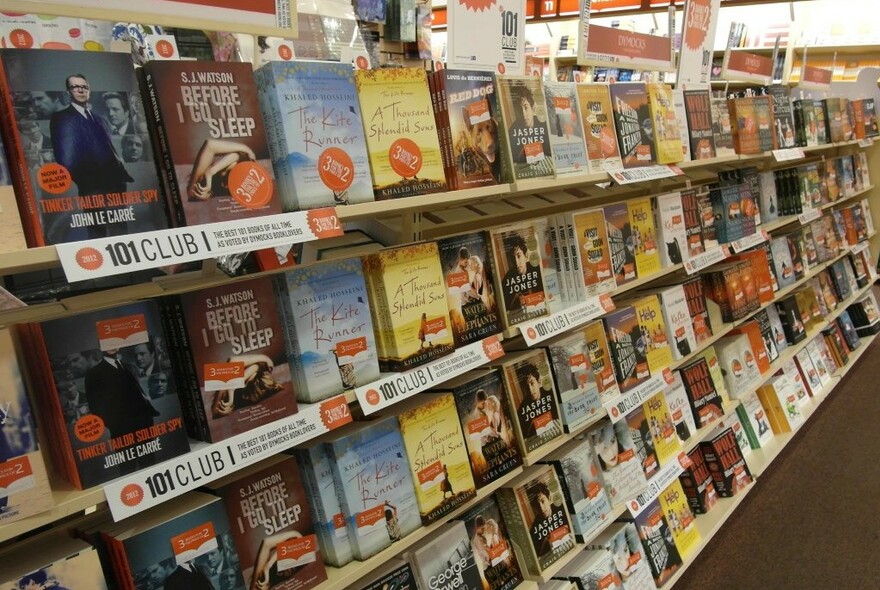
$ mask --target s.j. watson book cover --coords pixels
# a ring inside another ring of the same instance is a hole
[[[508,530],[495,498],[489,497],[476,505],[461,517],[465,525],[471,548],[481,577],[483,590],[511,590],[524,580],[513,548]]]
[[[0,51],[0,87],[3,91],[0,113],[3,142],[9,158],[9,167],[28,246],[33,247],[164,229],[168,227],[166,206],[161,197],[139,89],[130,57],[122,54],[101,52],[7,49]]]
[[[200,224],[281,213],[282,207],[273,173],[267,139],[251,64],[186,61],[150,61],[142,69],[156,151],[173,221],[178,226]]]
[[[298,400],[313,403],[375,380],[379,377],[378,354],[372,323],[368,296],[361,261],[355,257],[296,268],[274,278],[279,311],[285,326],[288,359],[293,371],[295,391]]]
[[[431,361],[452,351],[454,340],[449,324],[449,312],[446,287],[437,244],[433,241],[383,250],[362,258],[370,300],[374,329],[378,337],[380,370],[399,372]]]
[[[209,489],[221,498],[225,507],[246,587],[273,590],[307,590],[316,586],[327,578],[304,489],[295,457],[283,456],[210,484]]]
[[[286,62],[274,61],[263,66],[255,74],[275,174],[285,211],[292,211],[370,201],[374,199],[362,117],[354,82],[353,71],[347,64],[301,61]]]
[[[389,69],[355,70],[355,82],[363,116],[375,198],[388,199],[440,192],[447,190],[439,140],[426,73],[422,68],[387,68]]]
[[[181,398],[191,434],[202,440],[215,442],[293,414],[297,411],[290,367],[287,360],[283,325],[277,311],[272,280],[264,277],[184,294],[163,302],[165,319],[173,326],[178,374],[187,377]]]
[[[423,524],[434,522],[477,495],[470,467],[468,452],[462,432],[453,394],[449,393],[432,395],[426,394],[419,396],[419,401],[427,401],[398,415],[401,430]]]
[[[618,83],[610,85],[610,90],[619,148],[624,168],[629,168],[653,165],[657,162],[654,149],[654,138],[647,90],[645,83]],[[679,149],[679,159],[681,154]]]
[[[506,134],[507,155],[513,172],[513,180],[554,176],[555,170],[550,140],[545,96],[541,79],[533,76],[497,76],[496,81]]]
[[[54,454],[56,467],[78,488],[91,487],[188,452],[189,446],[178,396],[178,383],[169,360],[169,344],[157,304],[153,300],[71,316],[28,326],[27,346],[34,358],[31,367],[37,400],[45,420],[56,435],[49,446]]]

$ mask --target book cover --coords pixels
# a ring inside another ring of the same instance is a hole
[[[689,506],[681,484],[678,480],[674,480],[659,496],[660,506],[667,519],[674,543],[682,559],[688,559],[698,547],[701,541],[701,536],[696,525],[696,520]]]
[[[686,234],[686,247],[681,249],[682,259],[692,258],[704,252],[701,217],[702,213],[698,202],[697,195],[699,189],[693,188],[680,191],[681,202]]]
[[[756,154],[761,153],[761,144],[759,136],[758,121],[755,104],[755,97],[743,97],[728,99],[728,105],[730,113],[731,128],[734,147],[738,154]]]
[[[275,279],[278,306],[285,328],[288,361],[293,370],[297,400],[314,403],[379,378],[378,356],[362,266],[359,259],[353,258],[326,262],[292,269]]]
[[[648,484],[635,448],[628,425],[624,419],[614,424],[607,420],[589,432],[590,439],[594,448],[610,500],[614,506],[620,505],[643,491]]]
[[[748,465],[743,457],[735,435],[729,427],[715,436],[700,443],[701,448],[716,489],[720,497],[732,497],[741,491],[753,481]]]
[[[367,584],[360,587],[360,590],[417,590],[416,579],[410,563],[399,559],[391,559],[386,562],[385,567],[381,567],[369,576]],[[363,580],[357,585],[363,584]]]
[[[670,416],[674,424],[677,436],[681,444],[686,443],[697,430],[693,414],[686,391],[679,372],[674,370],[673,374],[673,382],[666,391],[666,402]]]
[[[385,23],[386,19],[386,2],[379,0],[355,0],[353,3],[357,20],[376,23]]]
[[[469,457],[456,408],[454,396],[450,393],[430,397],[429,401],[399,414],[398,418],[411,473],[414,484],[422,522],[426,525],[438,520],[476,495],[476,489],[470,467]]]
[[[522,458],[517,444],[509,401],[504,391],[504,385],[499,370],[469,373],[445,385],[454,393],[456,406],[470,461],[470,466],[476,488],[481,488],[512,471],[522,464]]]
[[[502,316],[507,327],[548,314],[537,234],[534,225],[515,225],[490,230],[495,264],[497,271],[499,300],[502,304]]]
[[[794,264],[792,260],[787,238],[785,236],[773,237],[770,244],[773,261],[773,268],[777,283],[780,289],[796,283]]]
[[[603,207],[605,219],[612,268],[617,286],[619,287],[637,279],[635,252],[631,224],[627,203],[617,203]]]
[[[50,448],[55,453],[56,465],[77,488],[87,488],[189,452],[189,446],[178,395],[181,384],[171,366],[168,336],[164,329],[158,305],[153,301],[145,301],[44,322],[33,328],[33,340],[30,347],[37,360],[31,367],[35,381],[43,385],[35,392],[42,411],[58,434]]]
[[[255,73],[259,96],[267,131],[273,167],[285,210],[292,211],[373,201],[372,181],[364,134],[363,120],[354,83],[353,70],[345,64],[300,61],[286,62],[274,61],[263,66]]]
[[[682,263],[685,257],[689,257],[687,227],[681,193],[675,192],[656,196],[655,222],[657,231],[657,238],[659,249],[661,266],[670,266]]]
[[[420,68],[388,68],[390,69],[356,70],[354,74],[358,97],[363,115],[375,199],[398,198],[447,191],[439,140],[425,71]]]
[[[87,588],[91,590],[108,590],[108,582],[104,573],[98,551],[82,540],[70,538],[65,532],[56,531],[32,537],[25,542],[20,541],[0,554],[0,586],[6,590],[13,590],[41,588],[62,590],[76,588]]]
[[[209,288],[180,295],[171,320],[180,332],[184,330],[190,350],[181,363],[181,373],[191,376],[182,396],[192,396],[195,401],[195,413],[201,415],[206,425],[204,440],[215,442],[296,413],[297,407],[282,321],[277,311],[272,280],[266,277]]]
[[[602,320],[596,320],[585,325],[582,332],[597,389],[602,403],[614,398],[620,393],[616,378],[609,342]]]
[[[547,352],[550,360],[553,378],[558,397],[559,408],[563,423],[567,431],[571,432],[603,410],[584,337],[581,332],[557,337],[547,345]]]
[[[562,436],[562,429],[550,367],[545,351],[540,349],[510,356],[501,366],[506,391],[509,397],[516,416],[515,425],[521,452],[525,457],[537,449]]]
[[[615,569],[619,576],[624,590],[648,590],[656,588],[647,559],[635,526],[632,522],[615,522],[587,546],[592,547],[610,552]]]
[[[688,128],[684,92],[681,88],[672,90],[672,95],[673,101],[672,105],[678,128],[679,134],[679,141],[682,148],[682,161],[689,161],[693,160],[691,153],[690,137]]]
[[[654,148],[654,131],[652,126],[647,89],[645,83],[617,83],[610,86],[612,105],[619,148],[623,166],[629,168],[652,165],[657,163]]]
[[[681,162],[683,158],[683,149],[679,127],[673,104],[673,95],[671,86],[663,83],[647,83],[647,88],[656,162],[660,164],[669,164]]]
[[[547,465],[534,468],[517,483],[509,487],[501,488],[496,494],[502,514],[510,532],[513,543],[519,546],[519,555],[524,557],[522,565],[532,574],[538,575],[570,551],[575,550],[575,542],[559,481],[553,469]]]
[[[484,590],[511,590],[523,581],[523,576],[511,542],[511,538],[497,502],[493,496],[480,502],[461,516],[482,581]]]
[[[645,476],[648,480],[656,474],[660,467],[659,460],[657,456],[653,434],[643,406],[639,406],[626,415],[625,419],[633,445],[634,450]]]
[[[575,84],[571,82],[548,82],[544,82],[544,88],[551,149],[557,175],[579,173],[585,174],[588,170],[588,161],[581,116],[578,110],[578,98]]]
[[[643,278],[660,271],[661,262],[656,229],[654,223],[651,197],[627,200],[627,206],[631,232],[631,241],[635,259],[636,275]]]
[[[717,390],[706,360],[699,358],[679,370],[691,407],[697,428],[701,428],[723,416],[722,399]]]
[[[274,590],[305,590],[316,587],[327,578],[322,556],[296,459],[290,455],[283,458],[211,483],[208,488],[221,498],[228,518],[245,585],[249,588],[258,586]]]
[[[690,149],[693,160],[716,158],[715,140],[713,128],[711,99],[709,89],[683,90],[690,145]]]
[[[610,552],[606,550],[586,550],[579,553],[556,574],[554,581],[560,585],[556,587],[547,585],[546,590],[563,590],[567,588],[578,588],[612,590],[623,590],[623,580],[615,568],[614,561]]]
[[[504,156],[498,125],[501,116],[494,75],[488,72],[484,72],[444,69],[437,75],[445,90],[445,104],[450,132],[454,174],[454,190],[503,183],[508,175],[503,162]]]
[[[623,307],[605,316],[603,320],[608,336],[616,378],[622,392],[626,392],[650,378],[650,372],[646,355],[647,346],[643,339],[641,328],[638,322],[636,311],[633,307]]]
[[[178,226],[200,224],[269,215],[282,212],[281,200],[273,173],[267,138],[251,64],[223,62],[150,61],[142,69],[149,98],[148,104],[156,154],[161,156],[158,167],[162,175],[173,223]]]
[[[681,441],[678,435],[671,411],[667,401],[667,396],[665,392],[658,392],[642,404],[642,408],[649,432],[659,464],[662,466],[675,459],[681,449]]]
[[[605,219],[602,209],[593,209],[586,211],[573,213],[572,218],[575,230],[576,242],[583,282],[586,289],[587,298],[614,291],[616,284],[611,259],[610,247]]]
[[[788,86],[780,84],[773,84],[767,87],[768,94],[772,97],[772,102],[775,136],[775,145],[774,149],[782,149],[795,147],[795,131],[792,106],[791,101],[790,90]]]
[[[589,162],[589,174],[596,174],[611,170],[620,169],[622,165],[617,139],[610,96],[609,86],[604,84],[576,84]]]
[[[0,107],[3,118],[3,141],[28,246],[33,247],[164,229],[168,227],[166,206],[162,199],[140,93],[130,57],[125,55],[95,52],[17,49],[0,51],[0,83],[5,95]]]
[[[330,460],[339,491],[340,505],[346,518],[346,526],[354,558],[363,561],[414,531],[422,525],[406,453],[397,418],[390,416],[374,421],[354,424],[339,431],[327,444]]]
[[[498,306],[495,295],[495,281],[494,262],[491,256],[488,234],[483,231],[440,239],[437,244],[445,279],[450,322],[456,347],[460,347],[499,332],[502,328]]]
[[[727,336],[717,341],[715,345],[726,387],[734,398],[741,394],[754,389],[761,381],[761,375],[757,358],[758,354],[753,349],[748,337],[744,333],[732,336]]]
[[[573,233],[573,226],[567,223],[564,215],[545,218],[539,218],[532,221],[537,239],[536,251],[539,255],[545,292],[547,308],[550,314],[558,311],[564,306],[563,293],[568,296],[574,285],[568,285],[577,276],[575,267],[577,263],[572,256],[577,256],[568,233]]]
[[[753,103],[757,128],[759,151],[764,152],[772,150],[776,144],[773,111],[773,101],[772,97],[764,95],[753,96]]]
[[[714,486],[713,479],[702,453],[701,447],[698,445],[686,455],[691,464],[684,469],[679,479],[689,507],[694,514],[706,514],[717,504],[718,496]]]
[[[669,523],[660,504],[659,497],[651,502],[634,520],[654,581],[658,588],[667,582],[682,565],[682,558],[674,542]]]
[[[449,311],[446,288],[438,248],[434,241],[380,250],[362,258],[369,295],[375,333],[379,335],[379,370],[399,372],[428,362],[451,352],[454,347],[453,335],[449,327]]]
[[[680,360],[697,350],[697,342],[694,330],[694,320],[690,314],[684,289],[682,285],[674,285],[658,292],[661,304],[666,333],[666,337],[673,359]]]
[[[14,346],[11,332],[6,327],[0,330],[0,484],[4,490],[0,494],[0,525],[10,523],[52,508],[54,504],[44,459],[40,448],[33,414]]]
[[[297,60],[327,60],[331,59],[329,44],[327,40],[327,35],[321,15],[299,10],[296,26],[297,30],[296,38],[290,40],[293,47],[293,53]]]
[[[692,322],[695,338],[698,345],[712,337],[712,329],[710,317],[708,311],[702,278],[698,277],[693,277],[682,283],[689,312]]]
[[[649,370],[651,374],[660,374],[664,369],[672,364],[672,354],[667,334],[667,329],[659,300],[657,295],[648,295],[632,301],[632,306],[635,311],[641,334],[640,346],[643,347]]]
[[[732,156],[736,154],[734,147],[731,120],[731,114],[728,107],[727,99],[722,97],[712,97],[711,102],[712,128],[716,153],[716,157],[720,157]]]
[[[575,535],[579,540],[587,538],[609,517],[612,511],[611,503],[605,489],[595,452],[588,437],[583,434],[546,460],[554,467],[561,483],[567,509],[570,515]]]
[[[553,177],[555,170],[548,125],[548,114],[542,79],[532,76],[497,76],[496,81],[506,135],[507,156],[512,170],[512,180],[546,177]]]
[[[460,521],[453,521],[444,525],[437,534],[422,542],[407,554],[419,586],[439,590],[483,590],[482,578],[465,524]]]

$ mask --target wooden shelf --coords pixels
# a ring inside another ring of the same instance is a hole
[[[0,527],[0,543],[4,542],[48,524],[59,521],[70,516],[79,514],[94,507],[105,505],[105,496],[102,487],[96,487],[85,490],[78,490],[71,488],[52,491],[54,505],[50,510],[4,525]]]

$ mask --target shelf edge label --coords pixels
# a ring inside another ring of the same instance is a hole
[[[521,334],[527,345],[531,347],[552,337],[616,309],[609,294],[604,294],[579,303],[543,318],[538,318],[519,325]]]

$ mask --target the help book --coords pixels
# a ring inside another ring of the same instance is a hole
[[[495,498],[491,497],[480,502],[460,517],[465,525],[473,554],[483,582],[483,590],[511,590],[524,580],[511,543],[510,535]]]
[[[167,227],[166,206],[161,197],[141,100],[131,58],[123,54],[100,52],[9,49],[0,51],[0,84],[4,98],[0,105],[4,143],[28,246],[33,247],[163,229]],[[51,93],[63,96],[54,100]]]
[[[163,328],[158,305],[150,300],[77,315],[28,326],[32,376],[38,403],[53,436],[49,446],[55,457],[55,465],[75,487],[87,488],[183,454],[190,450],[178,396],[180,383],[170,367],[167,333]]]
[[[269,149],[251,64],[224,62],[151,61],[141,69],[146,89],[145,100],[153,133],[154,146],[173,223],[178,226],[199,224],[268,215],[282,212],[281,201],[273,175]]]
[[[176,369],[179,375],[187,377],[181,398],[191,434],[198,439],[215,442],[293,414],[298,410],[288,363],[283,324],[278,314],[271,278],[264,277],[187,293],[164,301],[163,317],[174,327]]]
[[[306,402],[316,402],[375,380],[379,377],[378,354],[362,265],[357,257],[295,268],[275,278],[277,307],[285,327],[288,359],[292,369],[297,399]]]

